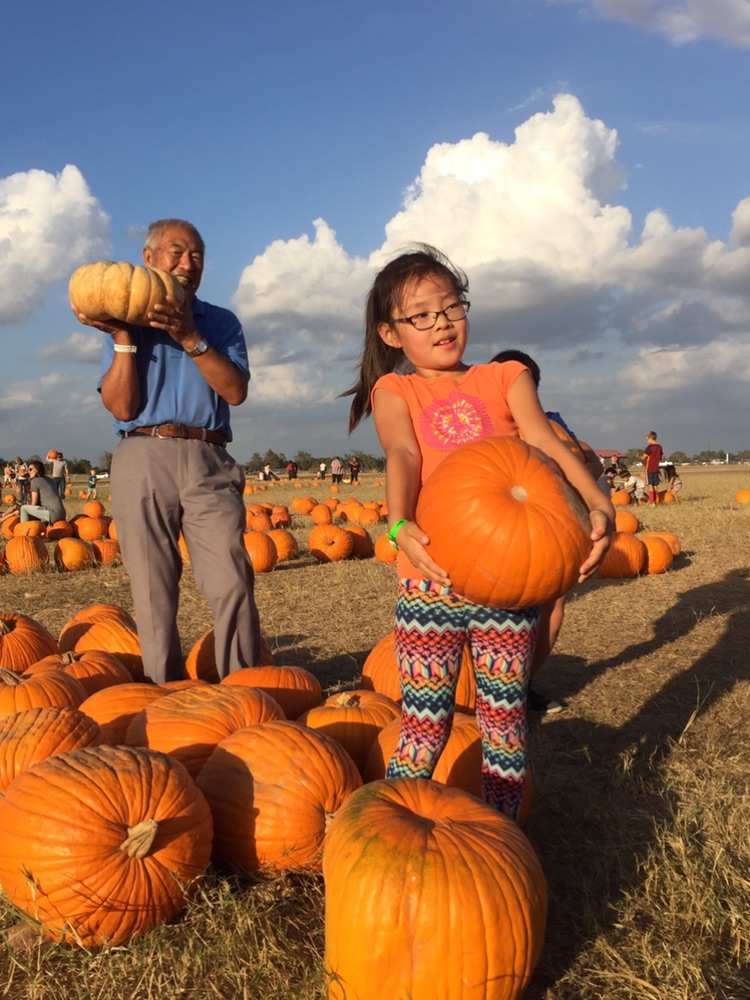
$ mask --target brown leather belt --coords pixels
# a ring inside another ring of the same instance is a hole
[[[166,423],[161,425],[145,426],[140,426],[121,433],[124,438],[136,435],[141,435],[159,438],[188,439],[197,439],[213,444],[223,446],[228,442],[225,434],[219,431],[214,431],[199,427],[195,427],[177,423]]]

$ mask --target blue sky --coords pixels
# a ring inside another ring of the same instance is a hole
[[[237,458],[268,447],[324,453],[347,448],[345,404],[334,393],[350,383],[361,336],[357,314],[378,256],[398,244],[384,232],[395,217],[398,237],[436,241],[475,276],[474,361],[503,346],[526,346],[543,362],[543,402],[566,413],[581,434],[602,447],[634,445],[654,423],[669,448],[750,447],[747,417],[750,250],[750,135],[747,128],[750,5],[744,0],[592,0],[438,3],[136,3],[126,8],[98,3],[13,7],[5,12],[0,147],[0,329],[4,360],[0,385],[0,455],[61,448],[68,454],[96,455],[113,444],[109,418],[97,402],[94,334],[79,328],[66,307],[66,277],[81,260],[104,256],[138,261],[144,228],[152,218],[173,214],[193,219],[206,237],[209,256],[201,296],[236,309],[244,322],[255,376],[250,399],[234,419]],[[377,447],[368,427],[353,439],[358,447]],[[78,172],[59,182],[66,163]],[[456,219],[469,220],[460,236]]]

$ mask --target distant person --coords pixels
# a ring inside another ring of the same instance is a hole
[[[18,492],[18,500],[19,504],[30,504],[29,481],[29,471],[26,463],[21,457],[17,457],[15,461],[15,471],[16,485]]]
[[[343,464],[338,456],[335,456],[331,462],[331,477],[332,483],[337,484],[342,482],[343,476]]]
[[[320,461],[319,467],[318,478],[321,480],[325,480],[326,476],[326,472],[327,466],[325,461]]]
[[[620,474],[623,478],[620,488],[629,494],[632,501],[637,504],[645,503],[648,499],[648,495],[645,481],[631,473],[629,469],[628,470],[625,466]]]
[[[87,479],[87,493],[86,500],[97,500],[97,471],[95,467],[91,467]]]
[[[51,478],[57,485],[59,495],[62,500],[64,497],[68,479],[68,468],[63,453],[58,451],[56,458],[51,461]]]
[[[350,476],[350,483],[352,484],[359,481],[360,463],[358,457],[354,454],[348,461]]]
[[[666,483],[667,489],[673,496],[675,502],[679,502],[679,494],[682,490],[683,484],[674,464],[668,464],[663,470]]]
[[[51,477],[47,477],[42,463],[34,460],[28,465],[30,502],[20,506],[20,519],[22,523],[34,519],[50,523],[66,519],[65,509],[58,492],[57,485]]]
[[[272,470],[270,464],[266,463],[263,470],[264,474],[264,479],[268,481],[274,480],[278,480],[279,478]]]
[[[657,502],[657,488],[660,482],[660,464],[663,458],[663,448],[657,441],[657,435],[655,431],[649,431],[647,435],[647,442],[645,450],[641,457],[644,463],[647,482],[648,503],[655,506]]]
[[[291,460],[286,464],[286,469],[288,480],[292,480],[297,478],[298,470],[297,463]]]
[[[12,466],[8,463],[6,463],[3,472],[3,487],[15,488],[15,473]]]

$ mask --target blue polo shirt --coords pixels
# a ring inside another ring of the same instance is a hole
[[[208,384],[200,373],[196,364],[168,334],[151,328],[135,328],[134,342],[138,348],[136,359],[139,387],[140,405],[136,416],[130,421],[113,421],[117,432],[129,431],[139,426],[150,426],[165,423],[179,423],[223,432],[231,441],[229,406]],[[195,298],[193,302],[193,313],[197,330],[202,338],[214,349],[225,356],[249,376],[249,365],[245,340],[241,324],[232,312]],[[114,345],[110,336],[104,336],[99,384],[96,388],[101,389],[102,379],[111,366],[114,355]]]

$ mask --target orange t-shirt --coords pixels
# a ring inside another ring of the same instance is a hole
[[[414,432],[422,454],[421,485],[448,454],[462,445],[490,436],[518,436],[518,429],[507,403],[507,392],[521,373],[528,369],[518,361],[504,362],[474,365],[462,373],[449,372],[433,378],[425,378],[416,374],[390,373],[378,379],[372,390],[371,399],[377,391],[388,391],[404,399],[408,407]],[[412,565],[403,553],[398,551],[397,569],[400,578],[421,579],[422,575]]]

